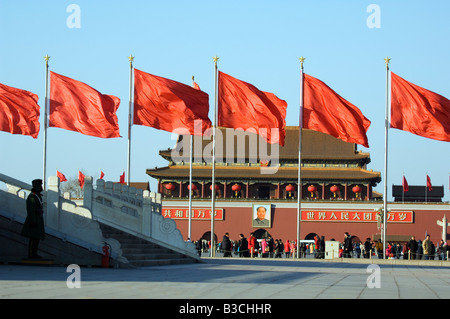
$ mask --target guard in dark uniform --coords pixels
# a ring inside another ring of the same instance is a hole
[[[27,198],[26,204],[27,212],[27,216],[21,234],[29,239],[28,254],[28,258],[33,259],[38,259],[42,257],[37,254],[39,243],[39,241],[45,238],[45,234],[43,214],[43,204],[41,192],[43,191],[41,179],[37,179],[32,181],[32,188],[31,192]]]

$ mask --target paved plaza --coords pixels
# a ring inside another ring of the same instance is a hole
[[[247,258],[201,258],[204,262],[195,264],[146,267],[134,269],[110,269],[82,267],[74,270],[63,266],[44,266],[0,264],[0,298],[5,299],[168,299],[194,300],[205,299],[227,300],[252,299],[268,301],[278,299],[369,299],[384,298],[391,299],[424,298],[437,299],[450,297],[450,267],[433,263],[413,264],[406,261],[402,264],[394,264],[384,260],[382,264],[373,264],[363,260],[353,260],[333,262],[325,260],[307,260]]]

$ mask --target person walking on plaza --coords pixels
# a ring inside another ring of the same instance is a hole
[[[319,257],[317,258],[324,259],[325,257],[325,237],[323,236],[321,236],[319,244]]]
[[[242,233],[241,235],[240,233],[240,238],[238,246],[239,248],[239,253],[240,257],[248,257],[250,256],[248,247],[249,245],[248,241],[247,240]]]
[[[320,239],[318,235],[317,235],[315,236],[314,237],[314,258],[319,258],[318,255],[319,255],[319,251]]]
[[[351,237],[348,232],[345,232],[344,246],[343,249],[344,258],[350,258],[352,250],[353,250]]]
[[[440,260],[445,260],[445,254],[444,254],[446,246],[445,248],[444,244],[444,240],[443,242],[442,238],[437,246],[437,251],[439,261]]]
[[[290,252],[290,243],[288,239],[287,239],[285,243],[284,242],[284,247],[285,257],[288,258],[289,258]]]
[[[408,242],[405,242],[402,247],[403,260],[404,259],[408,259]]]
[[[250,233],[250,237],[248,241],[248,248],[251,258],[255,254],[256,238],[254,236],[254,232]]]
[[[423,259],[423,249],[422,242],[420,239],[418,242],[418,247],[416,257],[416,259],[420,259],[419,260]]]
[[[378,259],[383,259],[383,243],[380,238],[375,246],[376,252],[377,250]]]
[[[21,234],[23,236],[29,238],[28,253],[28,258],[33,259],[38,259],[42,257],[37,254],[38,250],[39,242],[45,238],[45,233],[43,213],[43,202],[41,193],[43,190],[42,183],[42,179],[37,179],[32,181],[32,188],[31,192],[27,198],[26,203],[27,216],[24,223]]]
[[[369,258],[372,250],[372,244],[370,240],[370,238],[366,238],[366,240],[364,244],[364,258]]]
[[[202,251],[202,238],[200,238],[196,243],[196,247],[199,257],[201,257]]]
[[[296,241],[291,241],[290,246],[290,251],[293,258],[295,258],[297,246],[296,243]]]
[[[418,250],[418,243],[415,239],[415,235],[414,237],[413,235],[408,243],[408,248],[411,256],[411,260],[415,260],[416,259],[416,255]]]
[[[232,257],[231,250],[231,242],[229,238],[229,233],[225,233],[225,234],[223,237],[221,244],[221,249],[222,249],[224,253],[223,257]]]
[[[304,242],[300,243],[300,258],[306,258],[306,253],[307,249],[306,244],[307,243]]]
[[[268,243],[267,238],[263,238],[261,242],[261,250],[262,258],[266,258],[268,254]]]
[[[431,245],[430,236],[428,233],[425,239],[422,243],[423,253],[425,261],[430,259],[431,249]]]

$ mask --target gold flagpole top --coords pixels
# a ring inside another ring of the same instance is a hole
[[[219,59],[220,58],[216,56],[214,58],[213,56],[213,61],[214,61],[216,65],[217,63]]]
[[[46,63],[47,68],[48,66],[48,61],[50,60],[50,56],[48,54],[44,56],[44,59]]]
[[[303,64],[305,60],[305,59],[303,56],[299,58],[300,63],[301,65],[302,70],[303,68]]]
[[[131,67],[134,60],[134,58],[131,54],[128,58],[129,63],[130,61],[130,65]]]
[[[384,59],[386,66],[386,68],[389,68],[389,64],[391,59],[387,57]]]

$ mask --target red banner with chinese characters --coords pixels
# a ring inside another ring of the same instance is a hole
[[[162,208],[162,216],[166,218],[177,219],[188,219],[189,217],[188,212],[189,208],[166,207]],[[202,220],[211,220],[211,209],[192,208],[191,219]],[[214,220],[223,220],[223,209],[215,209],[215,215]]]
[[[301,214],[301,221],[311,221],[318,222],[322,221],[329,222],[377,222],[377,216],[378,212],[374,211],[342,211],[312,210],[304,210]],[[407,223],[413,223],[413,211],[391,211],[387,213],[387,218],[388,222]]]

